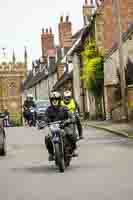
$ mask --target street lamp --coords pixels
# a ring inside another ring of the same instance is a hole
[[[38,62],[37,60],[34,60],[32,63],[33,76],[35,76],[37,72],[36,73],[36,68],[37,68],[39,63]],[[37,86],[35,84],[35,86],[34,89],[35,87],[34,94],[35,100],[39,99],[38,98],[37,91]]]

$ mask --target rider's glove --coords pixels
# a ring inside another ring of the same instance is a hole
[[[72,123],[72,119],[68,119],[64,121],[64,126],[66,126],[71,123]]]
[[[42,121],[38,123],[38,128],[39,130],[44,128],[46,125],[47,124],[43,121]]]
[[[58,126],[62,129],[64,129],[64,123],[62,123]]]

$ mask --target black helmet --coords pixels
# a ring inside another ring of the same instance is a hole
[[[31,100],[33,100],[33,95],[31,94],[27,94],[26,99],[30,101]]]
[[[52,92],[51,92],[49,96],[50,102],[52,105],[53,106],[58,107],[60,105],[61,101],[61,95],[58,91],[54,91]]]

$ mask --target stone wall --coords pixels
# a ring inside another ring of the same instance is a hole
[[[119,82],[117,71],[117,70],[121,70],[119,68],[119,61],[118,50],[115,50],[106,60],[104,66],[104,76],[105,94],[105,102],[106,112],[107,118],[110,118],[111,112],[111,107],[115,107],[116,104],[120,102],[114,101],[114,93]],[[126,70],[126,65],[129,58],[133,61],[133,45],[132,47],[133,41],[133,33],[131,33],[127,39],[123,44],[123,55],[125,68]],[[119,108],[117,108],[112,112],[115,113],[111,116],[116,119],[118,117],[119,119],[120,114],[120,106],[118,106]],[[131,96],[130,93],[129,91],[129,96]],[[129,112],[130,114],[130,111]]]

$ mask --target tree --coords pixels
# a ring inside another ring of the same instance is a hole
[[[102,99],[104,91],[104,58],[103,54],[99,52],[96,46],[96,42],[94,41],[90,42],[86,42],[85,48],[83,52],[81,53],[83,60],[83,69],[82,78],[84,81],[90,93],[94,96],[95,100],[96,108],[96,115],[97,117],[102,114]]]

